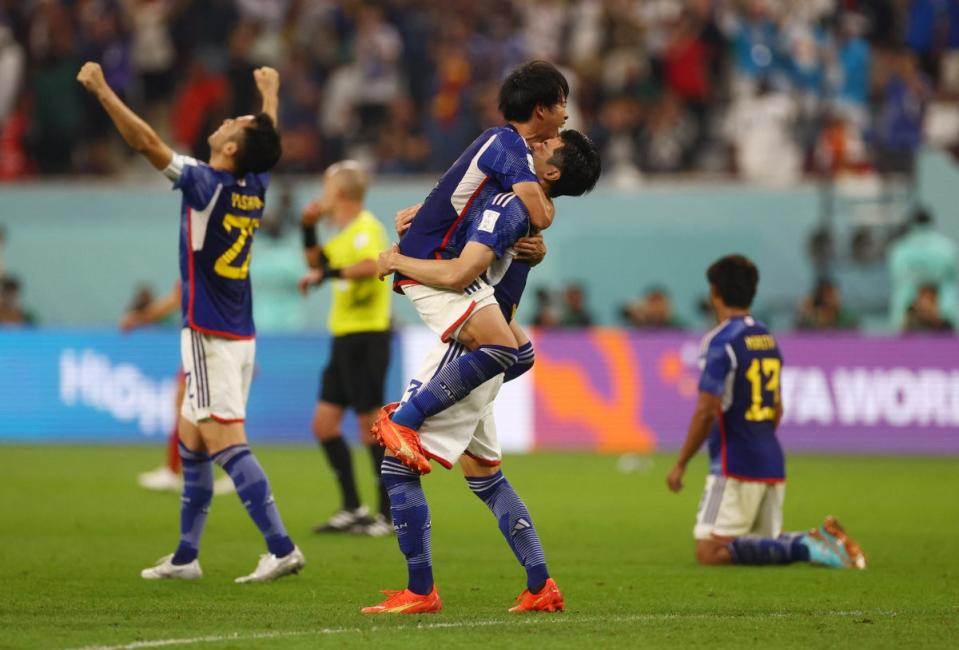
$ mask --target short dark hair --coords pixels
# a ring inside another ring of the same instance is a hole
[[[499,109],[507,121],[525,122],[529,120],[537,106],[552,106],[561,102],[569,95],[569,85],[563,74],[551,63],[540,60],[534,60],[522,65],[511,72],[501,85],[499,96]]]
[[[557,149],[548,162],[558,168],[561,173],[560,177],[550,185],[549,192],[550,197],[567,196],[579,196],[593,189],[601,173],[601,162],[598,150],[591,140],[580,132],[573,130],[565,130],[559,135],[564,145]]]
[[[268,114],[262,112],[255,115],[252,125],[243,128],[244,139],[238,143],[238,150],[234,160],[235,167],[234,174],[238,177],[242,177],[249,173],[261,173],[269,171],[277,164],[282,152],[280,136],[272,119]]]
[[[759,273],[755,264],[746,257],[738,254],[725,256],[717,260],[708,268],[706,276],[710,284],[725,304],[730,307],[746,309],[750,307],[755,296],[759,279]]]

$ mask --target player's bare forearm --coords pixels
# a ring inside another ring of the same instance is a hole
[[[530,223],[539,230],[547,229],[551,224],[555,215],[555,208],[552,201],[545,193],[540,183],[530,181],[513,184],[512,189],[526,207],[530,215]]]
[[[387,265],[390,271],[397,271],[425,285],[442,289],[461,290],[477,279],[482,272],[493,262],[494,254],[490,249],[474,242],[469,242],[458,258],[450,260],[424,260],[405,256],[394,250],[385,253],[389,258]]]
[[[676,463],[684,468],[708,438],[716,417],[717,412],[720,407],[721,401],[719,397],[706,392],[700,392],[696,408],[691,418],[685,441]]]
[[[128,145],[141,154],[158,170],[163,170],[170,164],[174,152],[165,144],[152,127],[129,108],[109,86],[106,82],[99,64],[88,62],[81,69],[77,77],[78,81],[90,92],[95,95]]]
[[[278,121],[279,87],[279,74],[275,69],[268,67],[264,67],[254,70],[254,80],[262,98],[262,111],[271,117],[276,127],[279,127]]]
[[[345,279],[364,279],[377,277],[377,265],[375,260],[369,259],[341,268],[341,277]]]

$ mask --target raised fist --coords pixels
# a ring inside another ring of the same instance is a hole
[[[91,93],[97,93],[107,86],[101,66],[97,63],[93,62],[87,62],[81,68],[77,76],[77,80]]]

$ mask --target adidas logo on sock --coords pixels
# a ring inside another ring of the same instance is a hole
[[[511,536],[515,536],[515,535],[523,530],[531,527],[531,523],[524,518],[520,518],[513,527],[511,531]]]

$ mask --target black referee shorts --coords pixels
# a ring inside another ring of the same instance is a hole
[[[362,413],[379,408],[384,402],[384,386],[389,363],[392,332],[363,332],[334,337],[332,343],[332,353],[328,364],[321,376],[320,400]]]

